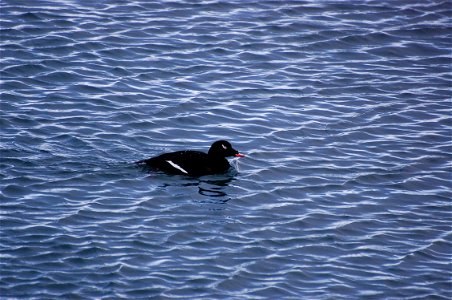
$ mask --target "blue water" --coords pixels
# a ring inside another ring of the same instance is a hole
[[[451,170],[452,136],[451,95],[452,1],[84,1],[5,0],[0,3],[1,39],[1,188],[0,299],[450,299],[452,295],[452,243]],[[226,174],[196,178],[148,173],[132,163],[164,152],[191,149],[207,151],[213,141],[225,138],[248,157],[230,161],[235,169]]]

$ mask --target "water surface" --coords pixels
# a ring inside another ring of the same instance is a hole
[[[451,178],[451,1],[438,1],[156,1],[5,1],[1,2],[1,48],[1,183],[0,298],[5,299],[398,299],[448,299],[452,298]],[[150,174],[136,167],[132,162],[165,152],[186,149],[208,150],[212,141],[225,138],[248,157],[231,162],[235,168],[226,174],[196,178]]]

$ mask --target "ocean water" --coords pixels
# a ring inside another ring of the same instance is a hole
[[[451,170],[452,136],[451,95],[452,1],[168,1],[4,0],[0,3],[1,77],[1,138],[0,299],[452,299],[452,244]],[[194,178],[151,173],[135,166],[133,162],[165,152],[190,149],[207,151],[212,141],[225,138],[248,157],[232,160],[233,169],[226,174]]]

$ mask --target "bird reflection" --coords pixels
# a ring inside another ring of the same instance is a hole
[[[204,196],[215,197],[226,197],[228,196],[225,189],[234,178],[233,174],[221,174],[223,175],[208,176],[204,179],[201,178],[199,181],[198,190],[199,194]]]
[[[231,198],[227,193],[227,188],[234,179],[234,177],[238,172],[232,169],[228,173],[204,176],[198,178],[181,175],[169,175],[159,172],[150,172],[149,179],[155,182],[159,180],[159,186],[164,189],[186,187],[197,187],[199,194],[206,198],[204,200],[198,199],[197,202],[224,203],[228,202]]]

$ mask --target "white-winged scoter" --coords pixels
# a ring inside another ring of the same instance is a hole
[[[231,144],[224,140],[220,140],[213,143],[207,153],[190,150],[165,153],[158,156],[136,162],[139,164],[144,164],[151,169],[171,174],[185,175],[197,177],[198,176],[208,175],[222,173],[226,172],[230,167],[229,163],[226,157],[243,157],[246,156],[233,149]]]

